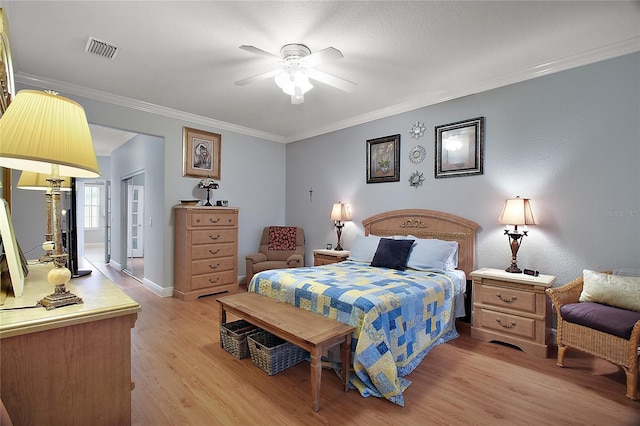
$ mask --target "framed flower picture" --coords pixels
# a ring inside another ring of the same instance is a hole
[[[400,134],[383,137],[366,141],[366,158],[366,167],[367,183],[393,182],[400,180]]]

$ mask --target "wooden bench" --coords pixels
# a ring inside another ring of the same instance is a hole
[[[321,358],[324,349],[341,343],[342,367],[342,376],[345,392],[349,390],[349,381],[351,345],[351,335],[354,330],[352,326],[333,320],[286,303],[280,302],[255,293],[240,293],[218,298],[220,305],[220,325],[227,322],[226,316],[228,312],[249,322],[309,352],[311,359],[311,365],[310,369],[311,379],[312,407],[317,412],[320,407],[319,399],[322,369]]]

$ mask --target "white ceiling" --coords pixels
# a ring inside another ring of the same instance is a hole
[[[285,143],[512,83],[640,50],[640,2],[553,1],[341,2],[315,1],[257,2],[103,1],[0,1],[9,19],[16,80],[68,93],[94,98]],[[275,54],[286,43],[304,43],[314,52],[332,45],[343,53],[344,58],[317,68],[359,84],[355,93],[346,93],[320,83],[307,93],[303,104],[294,106],[270,79],[239,88],[233,82],[271,69],[270,61],[239,49],[245,43]],[[89,35],[120,48],[113,61],[84,52]]]

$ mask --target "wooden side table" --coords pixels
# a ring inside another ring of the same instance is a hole
[[[345,250],[341,251],[333,250],[321,249],[313,250],[314,258],[314,266],[318,266],[341,262],[347,259],[350,253],[350,251]]]
[[[470,274],[473,280],[472,319],[471,334],[472,338],[487,341],[496,341],[511,344],[530,354],[541,357],[547,357],[548,351],[548,343],[551,327],[551,310],[550,303],[544,290],[554,284],[556,277],[548,275],[542,275],[535,277],[523,274],[509,273],[503,270],[484,268],[474,271]]]

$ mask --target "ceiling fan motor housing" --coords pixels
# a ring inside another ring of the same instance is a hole
[[[294,44],[287,44],[282,47],[280,51],[280,55],[285,62],[296,61],[305,57],[309,55],[311,52],[309,48],[303,44],[292,43]]]

